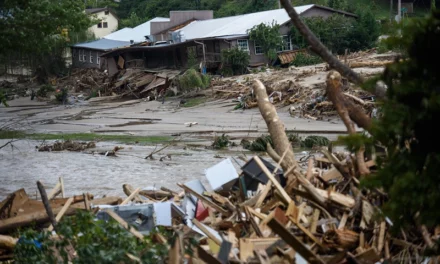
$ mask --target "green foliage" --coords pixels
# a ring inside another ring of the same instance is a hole
[[[209,87],[211,78],[207,75],[203,75],[194,69],[189,69],[182,75],[177,79],[177,84],[180,90],[186,92],[196,89],[200,89],[200,88],[204,89],[208,87]]]
[[[290,64],[297,67],[305,66],[309,65],[313,65],[318,64],[323,62],[321,58],[318,56],[313,55],[306,53],[301,53],[303,52],[296,54],[295,58],[294,59]]]
[[[222,134],[223,135],[219,137],[215,137],[215,138],[211,146],[212,146],[213,149],[223,149],[227,147],[231,144],[231,142],[228,135]]]
[[[385,214],[391,218],[396,229],[417,223],[432,227],[440,223],[440,214],[437,207],[440,202],[439,182],[440,160],[440,143],[435,126],[439,119],[440,113],[440,79],[438,74],[437,61],[438,47],[440,47],[440,10],[435,10],[429,18],[411,20],[401,33],[385,40],[390,47],[404,47],[403,59],[388,66],[380,78],[388,86],[387,98],[382,107],[382,116],[375,124],[371,133],[373,140],[377,141],[387,148],[386,154],[379,162],[380,169],[374,177],[364,182],[368,186],[379,187],[386,191],[389,198],[383,208]],[[373,89],[375,84],[371,84],[367,89]]]
[[[304,22],[314,33],[333,53],[343,54],[347,48],[351,52],[373,47],[375,44],[380,32],[380,25],[377,23],[371,10],[366,9],[357,12],[358,18],[354,19],[335,14],[327,18],[319,17],[315,17],[303,18]],[[296,28],[293,26],[291,33],[292,42],[299,46],[300,48],[304,48],[308,46],[308,44]]]
[[[225,76],[235,75],[239,74],[243,74],[247,72],[247,67],[249,64],[250,56],[248,52],[241,50],[237,48],[234,48],[230,49],[226,49],[222,50],[221,59],[223,66],[222,70],[222,74]]]
[[[263,52],[268,58],[273,59],[277,59],[277,47],[281,47],[283,45],[283,41],[279,33],[280,25],[276,24],[276,22],[272,20],[272,24],[266,24],[262,23],[253,27],[247,32],[249,35],[249,39],[253,41],[257,46],[257,44],[261,47]]]
[[[121,29],[127,27],[133,28],[147,21],[148,19],[143,18],[139,16],[138,16],[136,12],[132,12],[128,18],[120,20],[119,25],[119,29]]]
[[[101,220],[95,220],[93,215],[88,212],[79,211],[74,217],[66,217],[57,225],[57,232],[60,236],[60,240],[49,239],[50,233],[46,231],[41,233],[31,230],[23,232],[14,252],[14,260],[18,263],[68,263],[68,253],[66,250],[67,246],[71,244],[76,251],[77,257],[72,260],[72,263],[133,263],[126,254],[129,253],[141,259],[143,263],[165,263],[165,259],[168,254],[168,251],[165,245],[153,242],[150,236],[146,237],[145,241],[140,241],[125,230],[114,220],[106,222]],[[162,233],[168,236],[170,234]]]
[[[188,68],[197,69],[199,68],[197,59],[197,55],[196,52],[195,47],[192,47],[187,49],[188,57],[187,66]]]
[[[53,46],[54,39],[62,39],[61,34],[61,29],[66,29],[70,32],[78,32],[87,29],[92,22],[84,12],[84,3],[80,1],[62,0],[58,1],[42,0],[30,0],[26,1],[16,0],[1,1],[0,8],[0,34],[2,37],[0,44],[0,54],[11,51],[11,52],[36,53],[50,51]]]
[[[2,104],[7,107],[8,105],[7,103],[7,99],[3,92],[3,91],[0,90],[0,104]]]
[[[246,149],[252,151],[257,151],[255,152],[262,151],[266,151],[267,149],[267,144],[271,144],[273,148],[273,141],[270,135],[261,135],[261,136],[254,140],[255,141],[242,140],[241,144],[245,150]]]
[[[328,7],[330,7],[334,9],[341,10],[345,10],[347,8],[347,4],[345,0],[328,0]]]
[[[47,85],[42,85],[37,91],[37,96],[43,97],[47,97],[48,93],[53,92],[55,91],[55,87],[54,89],[50,84],[45,84]]]
[[[58,102],[62,102],[64,103],[67,98],[68,94],[68,92],[66,88],[61,88],[63,89],[58,89],[56,92],[55,97]]]
[[[330,142],[328,138],[321,136],[309,136],[307,137],[301,141],[301,147],[310,148],[322,146],[328,146]]]

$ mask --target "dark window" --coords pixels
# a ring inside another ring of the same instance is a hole
[[[108,23],[107,22],[103,22],[103,26],[104,28],[108,28]]]
[[[102,28],[102,23],[98,23],[98,28]]]
[[[105,15],[109,15],[109,11],[105,11]]]

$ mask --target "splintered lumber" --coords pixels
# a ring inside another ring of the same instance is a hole
[[[287,204],[289,204],[292,200],[280,184],[271,173],[264,164],[258,156],[255,156],[254,159],[257,164],[260,168],[266,175],[270,180],[274,186],[280,193],[282,196],[282,197]]]
[[[135,83],[135,87],[137,88],[148,84],[152,82],[154,80],[155,76],[152,74],[148,74],[142,78]]]
[[[289,245],[308,262],[314,264],[312,263],[317,263],[324,264],[325,262],[321,259],[312,251],[300,241],[297,237],[292,234],[280,223],[274,218],[272,218],[268,223],[269,227],[277,234]]]
[[[351,197],[337,192],[324,190],[317,188],[314,189],[323,197],[327,200],[329,200],[338,204],[349,208],[353,208],[355,205],[355,200]]]
[[[69,198],[68,200],[57,215],[56,217],[56,221],[59,222],[66,212],[68,208],[69,208],[73,201],[73,198]],[[48,229],[48,231],[52,231],[54,227],[53,225],[50,225]]]
[[[197,257],[206,263],[213,264],[224,264],[221,262],[215,257],[210,254],[204,249],[199,245],[197,247]]]
[[[57,196],[61,191],[61,183],[60,180],[47,196],[49,200],[50,200]]]
[[[121,204],[122,205],[126,204],[132,200],[133,200],[140,190],[140,188],[138,188],[130,194],[131,195],[127,197]]]
[[[138,231],[132,227],[128,225],[128,223],[118,215],[114,212],[111,210],[108,209],[104,211],[106,212],[106,213],[120,224],[121,224],[121,226],[128,230],[128,231],[136,237],[141,240],[145,239],[144,238],[143,234],[142,234]]]
[[[128,197],[132,195],[131,194],[135,192],[135,189],[129,184],[123,184],[123,190],[124,192]],[[134,199],[135,202],[143,202],[142,198],[138,195],[140,194],[135,194]]]
[[[0,249],[14,250],[16,244],[18,240],[18,239],[13,237],[4,235],[0,235]]]
[[[323,239],[323,245],[328,247],[331,248],[337,248],[350,249],[355,248],[358,244],[359,238],[359,234],[353,231],[346,229],[341,230],[337,229],[333,230],[329,230],[324,234]]]
[[[181,251],[180,239],[175,239],[174,245],[171,248],[168,255],[169,257],[169,262],[167,263],[174,264],[180,264],[181,262],[180,249]]]
[[[220,240],[213,234],[201,223],[196,219],[192,219],[193,224],[197,226],[207,237],[213,241],[218,245],[220,246],[222,243],[222,241]]]
[[[193,190],[189,187],[183,184],[178,184],[180,183],[176,184],[187,192],[195,196],[199,199],[203,201],[202,202],[216,210],[225,215],[229,215],[231,214],[220,206],[213,202],[207,199],[207,198]]]

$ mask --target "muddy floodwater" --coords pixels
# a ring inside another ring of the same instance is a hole
[[[170,146],[155,156],[156,160],[147,160],[143,158],[155,149],[155,146],[148,146],[126,145],[109,142],[103,142],[97,143],[97,148],[110,150],[117,146],[125,147],[117,153],[118,157],[107,157],[102,155],[79,152],[38,152],[34,147],[42,143],[38,141],[21,140],[14,143],[14,148],[6,147],[0,150],[0,200],[4,198],[10,193],[20,188],[24,188],[31,197],[37,193],[36,181],[40,180],[49,189],[56,185],[59,177],[63,177],[66,195],[68,196],[81,194],[85,192],[91,193],[98,197],[114,195],[124,196],[121,184],[128,183],[136,187],[156,186],[158,189],[162,186],[177,190],[180,188],[175,183],[182,183],[194,179],[201,179],[207,188],[203,170],[214,165],[224,158],[233,157],[232,161],[238,170],[239,166],[236,162],[243,164],[245,163],[237,158],[242,151],[219,151],[207,150],[202,147],[194,148],[179,146]],[[167,158],[163,161],[159,161],[159,156],[171,154],[171,160]],[[0,145],[4,144],[6,140],[0,140]]]

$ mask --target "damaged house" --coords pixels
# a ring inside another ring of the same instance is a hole
[[[257,66],[266,64],[270,61],[263,53],[258,44],[250,40],[247,31],[253,27],[262,23],[268,24],[274,22],[280,25],[280,34],[283,38],[285,44],[279,52],[288,53],[294,49],[290,36],[290,32],[292,25],[289,17],[284,9],[276,9],[267,11],[214,19],[211,11],[171,11],[169,21],[151,22],[149,39],[154,43],[147,46],[135,45],[110,51],[103,54],[102,58],[106,59],[108,72],[112,74],[123,68],[138,67],[151,68],[181,68],[187,66],[189,49],[193,49],[198,59],[206,68],[215,70],[220,64],[222,50],[237,47],[248,52],[250,56],[250,66]],[[320,16],[325,18],[335,14],[356,18],[356,15],[326,7],[313,4],[295,7],[296,12],[302,17],[313,17]]]

